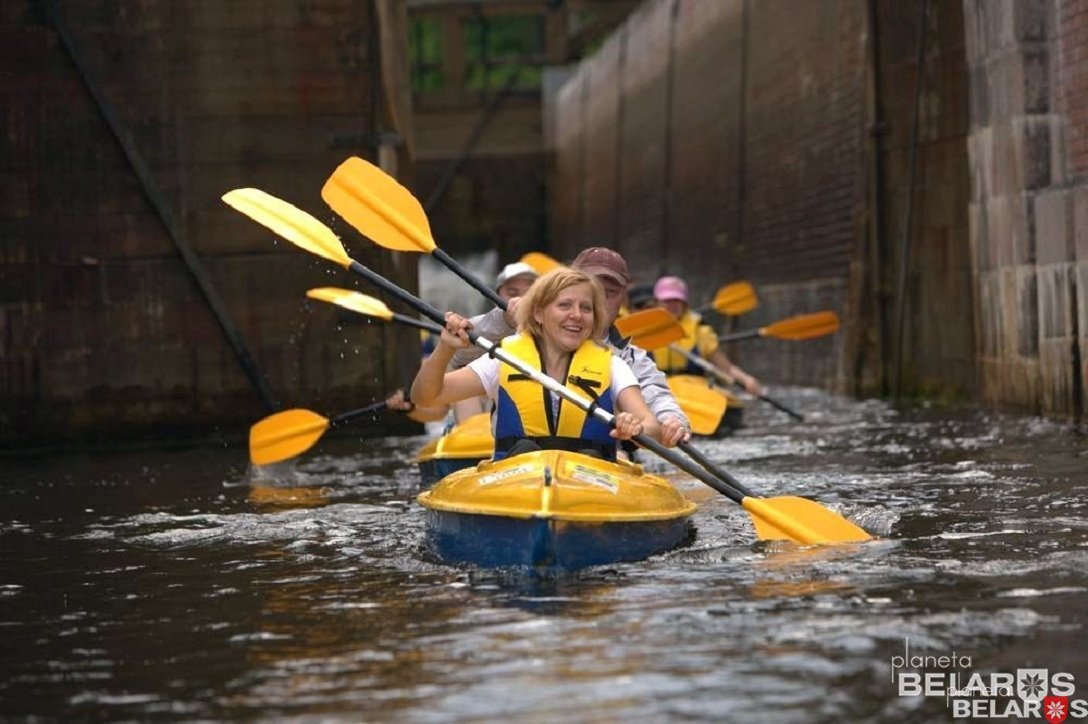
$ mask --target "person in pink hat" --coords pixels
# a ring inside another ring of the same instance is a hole
[[[702,323],[700,315],[689,308],[687,284],[677,276],[663,276],[655,283],[653,292],[657,303],[675,317],[684,329],[684,338],[673,344],[688,353],[702,357],[741,384],[748,393],[754,396],[762,395],[763,391],[757,379],[747,373],[727,357],[720,346],[717,334],[711,326]],[[666,347],[654,351],[653,355],[659,367],[667,374],[702,374],[702,370],[680,353]]]

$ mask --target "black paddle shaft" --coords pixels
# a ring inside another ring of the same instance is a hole
[[[721,335],[718,339],[721,342],[728,342],[754,338],[760,337],[763,332],[759,329],[754,330],[749,330]]]
[[[764,394],[760,394],[758,398],[768,403],[797,420],[804,423],[804,417],[799,413],[779,401]],[[743,390],[743,385],[739,387]]]
[[[387,400],[381,400],[365,407],[339,414],[334,417],[329,419],[329,426],[332,427],[342,424],[358,417],[373,413],[385,408],[387,404]]]
[[[459,263],[439,248],[435,247],[431,253],[437,259],[444,264],[451,270],[505,312],[508,306],[506,300],[499,296],[496,291],[481,283],[477,277],[464,269]]]
[[[393,321],[410,326],[437,334],[441,333],[443,327],[428,321],[416,319],[403,315],[394,313],[392,316]]]

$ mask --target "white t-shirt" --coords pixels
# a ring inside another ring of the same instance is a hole
[[[500,368],[504,363],[498,359],[484,355],[472,361],[468,366],[479,378],[489,399],[496,400],[499,387]],[[640,385],[638,380],[627,363],[616,356],[612,354],[610,369],[611,381],[610,388],[614,401],[618,398],[619,392],[628,387]],[[553,399],[552,409],[557,410],[559,397],[558,393],[550,392]]]

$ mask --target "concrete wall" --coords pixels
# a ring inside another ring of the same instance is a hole
[[[309,286],[356,283],[229,209],[218,198],[233,187],[256,186],[295,203],[336,226],[356,259],[406,284],[415,284],[415,259],[396,258],[362,242],[320,202],[319,189],[336,164],[352,153],[368,156],[379,103],[372,82],[371,4],[337,0],[317,4],[256,0],[222,3],[154,3],[126,0],[57,3],[92,86],[106,100],[148,170],[151,188],[141,185],[53,25],[37,3],[6,3],[0,15],[4,131],[0,156],[4,211],[0,223],[0,446],[169,436],[213,429],[239,438],[266,410],[149,199],[156,194],[194,252],[276,400],[330,414],[363,405],[403,382],[405,362],[417,354],[414,332],[368,324],[303,298]]]
[[[1084,302],[1088,271],[1088,52],[1088,6],[1075,0],[965,1],[964,5],[972,86],[970,149],[972,192],[970,207],[976,282],[979,293],[979,351],[983,397],[991,402],[1066,419],[1082,418],[1085,408],[1084,388],[1088,310]]]
[[[570,256],[587,244],[608,243],[623,251],[642,280],[673,272],[688,279],[698,304],[725,283],[746,277],[756,284],[763,304],[756,312],[720,326],[749,328],[797,313],[829,308],[843,316],[844,329],[834,337],[799,344],[765,340],[734,345],[729,353],[766,380],[823,385],[864,394],[888,391],[899,333],[895,318],[900,241],[905,223],[918,20],[899,3],[851,1],[655,0],[644,4],[555,95],[556,166],[552,194],[554,243],[559,256]],[[972,389],[974,348],[966,210],[966,86],[961,12],[956,4],[943,3],[933,13],[927,44],[913,216],[904,319],[904,378],[908,392],[932,388],[963,395]]]

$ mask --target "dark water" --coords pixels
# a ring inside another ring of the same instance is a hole
[[[675,480],[700,505],[693,544],[650,560],[551,577],[451,568],[435,563],[421,547],[422,520],[411,456],[423,439],[327,440],[297,464],[253,475],[241,450],[167,451],[0,460],[0,715],[6,718],[105,719],[408,721],[556,720],[951,721],[957,705],[941,696],[900,696],[897,688],[913,674],[987,674],[1042,668],[1059,694],[1069,674],[1074,702],[1088,698],[1088,441],[1059,424],[958,410],[917,409],[899,413],[880,403],[847,401],[810,390],[780,390],[783,399],[811,414],[805,425],[750,407],[748,430],[729,440],[698,444],[757,492],[812,497],[883,537],[869,544],[805,550],[756,543],[745,511],[691,480]],[[1022,698],[1002,694],[975,699],[1001,713]]]

